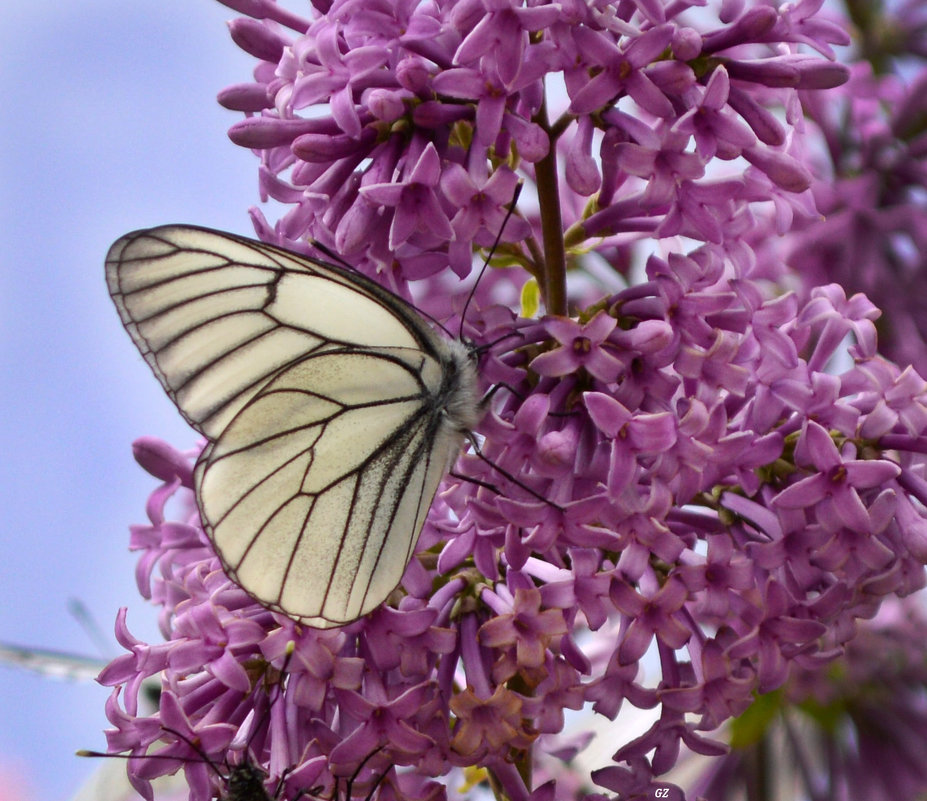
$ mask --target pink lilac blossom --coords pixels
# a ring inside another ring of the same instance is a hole
[[[485,794],[513,800],[684,797],[683,789],[661,780],[685,746],[701,754],[724,752],[707,733],[784,683],[793,664],[810,669],[833,658],[886,596],[910,594],[925,584],[927,382],[876,351],[876,306],[833,285],[786,293],[786,269],[753,244],[815,214],[798,99],[847,79],[830,46],[848,43],[844,29],[818,14],[823,0],[787,4],[634,0],[521,4],[515,0],[317,0],[302,17],[268,0],[225,0],[245,17],[230,24],[234,41],[258,60],[253,82],[222,91],[220,102],[246,114],[229,136],[258,154],[261,197],[284,206],[276,223],[253,209],[254,229],[266,241],[304,251],[314,238],[457,330],[474,250],[492,243],[518,178],[530,185],[462,324],[463,335],[484,346],[480,369],[486,388],[497,387],[478,430],[483,455],[463,454],[435,502],[403,581],[387,605],[339,630],[315,631],[258,606],[225,576],[205,537],[193,500],[191,454],[147,438],[135,444],[136,459],[162,483],[148,500],[148,523],[131,529],[140,592],[159,607],[164,644],[140,643],[120,615],[116,632],[126,651],[100,677],[114,691],[107,708],[110,750],[129,753],[132,783],[150,800],[150,778],[184,767],[194,801],[226,792],[218,772],[201,762],[192,743],[218,765],[258,764],[281,797],[440,799]],[[589,774],[577,775],[571,760],[583,742],[558,742],[568,709],[613,720],[625,705],[656,710],[654,725],[640,734],[615,728],[613,756]],[[161,715],[138,715],[140,681],[162,674]],[[515,312],[524,281],[536,282],[547,316],[526,320]]]

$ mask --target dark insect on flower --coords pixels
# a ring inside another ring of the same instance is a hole
[[[264,770],[254,763],[250,755],[246,752],[241,762],[235,764],[225,763],[225,774],[216,763],[195,742],[191,741],[179,732],[165,727],[164,731],[175,735],[189,745],[215,773],[225,785],[224,801],[275,801],[280,798],[283,790],[285,776],[281,776],[272,795],[268,791],[265,785],[267,774]]]
[[[226,759],[224,769],[205,752],[199,744],[174,729],[163,727],[164,732],[175,736],[190,747],[197,754],[197,758],[182,761],[206,765],[219,779],[221,786],[220,794],[213,796],[221,801],[282,801],[286,798],[290,801],[337,801],[340,797],[337,782],[332,795],[323,798],[321,794],[325,788],[321,785],[297,789],[294,794],[286,797],[287,779],[295,769],[284,770],[271,791],[267,787],[268,773],[256,764],[250,753],[246,752],[239,762],[232,764]],[[79,750],[77,756],[134,759],[178,759],[174,756],[162,754],[132,755],[110,754],[86,750]],[[348,801],[354,797],[354,786],[368,761],[381,749],[377,749],[363,759],[354,772],[345,782],[343,800]],[[364,797],[365,801],[370,801],[389,771],[371,777],[370,788]]]
[[[130,761],[129,780],[138,793],[150,801],[154,797],[150,780],[174,773],[183,766],[190,789],[199,798],[216,798],[222,801],[336,801],[340,798],[372,798],[382,782],[391,772],[385,759],[372,766],[370,761],[384,748],[376,746],[364,757],[336,768],[325,755],[303,753],[301,758],[281,770],[278,748],[271,743],[286,715],[285,696],[291,677],[289,670],[296,644],[289,640],[282,652],[284,660],[279,668],[257,654],[241,662],[251,688],[236,704],[248,713],[238,724],[206,722],[201,716],[189,716],[173,689],[165,687],[157,717],[135,720],[144,729],[151,732],[144,750],[133,753],[106,753],[82,750],[77,755],[125,759]],[[122,734],[118,730],[108,733],[112,750],[120,750]],[[185,680],[196,681],[192,674]],[[152,752],[155,745],[164,747]]]

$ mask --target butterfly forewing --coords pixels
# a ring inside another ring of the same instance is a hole
[[[107,259],[107,283],[124,324],[156,376],[191,425],[214,440],[234,416],[277,370],[316,350],[337,345],[421,348],[436,340],[436,335],[419,320],[408,316],[412,311],[405,303],[368,280],[336,267],[311,261],[261,243],[193,227],[169,226],[128,234],[114,244]]]
[[[107,260],[107,282],[125,326],[163,386],[189,422],[210,439],[195,470],[196,495],[205,527],[229,575],[262,604],[315,626],[326,627],[346,623],[378,606],[401,579],[439,482],[459,449],[462,435],[477,422],[479,406],[474,358],[461,343],[438,336],[409,304],[359,274],[243,238],[192,227],[168,226],[127,235],[114,245]]]

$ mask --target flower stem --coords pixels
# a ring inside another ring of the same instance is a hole
[[[548,133],[550,141],[547,155],[535,164],[535,170],[540,211],[544,257],[542,271],[545,277],[541,284],[548,313],[563,316],[567,313],[565,250],[559,193],[556,158],[556,138],[550,129],[545,99],[534,120]]]

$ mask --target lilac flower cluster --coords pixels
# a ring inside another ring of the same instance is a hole
[[[232,86],[220,93],[219,102],[248,116],[229,131],[233,142],[259,152],[261,196],[292,207],[272,227],[258,210],[252,212],[261,239],[304,250],[306,237],[318,240],[396,289],[450,267],[460,277],[470,270],[473,244],[487,245],[496,235],[518,173],[535,182],[539,195],[539,216],[532,228],[516,219],[505,238],[524,242],[511,256],[539,281],[552,282],[565,245],[607,253],[610,238],[685,236],[719,245],[751,227],[750,200],[775,200],[789,209],[788,194],[808,189],[812,176],[789,152],[789,130],[768,107],[772,100],[799,112],[795,90],[835,87],[847,79],[845,66],[797,50],[806,44],[831,57],[831,45],[849,42],[842,28],[815,16],[823,0],[808,0],[776,9],[765,3],[723,2],[713,26],[690,8],[701,3],[657,0],[523,5],[511,1],[319,3],[315,19],[298,18],[271,0],[229,0],[224,4],[251,16],[229,23],[234,42],[260,60],[253,83]],[[566,312],[561,276],[546,292],[550,313]],[[751,166],[716,175],[708,165],[740,157]],[[559,101],[553,79],[564,86]]]
[[[161,607],[162,645],[136,641],[121,616],[116,631],[127,651],[100,678],[115,689],[108,705],[110,750],[132,752],[131,779],[147,799],[151,777],[185,767],[194,801],[221,794],[223,766],[254,761],[282,796],[443,799],[484,791],[514,801],[618,797],[682,799],[683,790],[660,781],[684,746],[701,754],[722,752],[705,734],[785,682],[791,664],[814,666],[832,659],[885,597],[921,588],[927,559],[927,480],[927,382],[878,355],[874,322],[880,313],[866,298],[827,284],[799,295],[784,292],[787,272],[750,244],[815,214],[798,91],[834,88],[848,76],[830,49],[849,40],[842,29],[818,14],[822,0],[782,4],[725,0],[711,9],[685,0],[624,0],[522,5],[514,0],[317,0],[305,19],[270,0],[225,0],[247,16],[230,23],[233,40],[259,60],[254,82],[225,89],[220,102],[248,115],[231,129],[232,140],[259,153],[262,194],[287,208],[273,225],[254,210],[255,229],[265,240],[304,251],[307,238],[320,241],[438,318],[459,318],[474,250],[492,243],[519,178],[531,187],[503,234],[499,269],[480,284],[461,330],[488,349],[479,366],[486,385],[499,387],[478,430],[484,457],[464,455],[433,505],[415,556],[392,600],[372,614],[338,630],[314,631],[260,607],[226,578],[209,547],[192,500],[191,457],[152,439],[135,443],[138,462],[163,482],[148,503],[149,524],[132,529],[140,592]],[[613,757],[589,775],[576,775],[572,762],[584,742],[557,740],[569,709],[614,720],[625,705],[656,710],[653,726],[635,735],[617,727]],[[161,713],[138,716],[139,682],[162,673]],[[529,320],[514,311],[535,286],[548,316]]]
[[[870,3],[846,2],[848,14],[861,33],[849,83],[832,93],[802,93],[802,103],[822,145],[807,162],[815,178],[812,191],[823,221],[803,220],[774,256],[777,260],[784,249],[785,260],[810,287],[834,280],[851,292],[865,292],[885,313],[880,334],[880,351],[901,364],[912,363],[922,374],[927,372],[927,287],[924,254],[927,250],[927,127],[927,14],[923,3],[879,3],[877,12]]]

